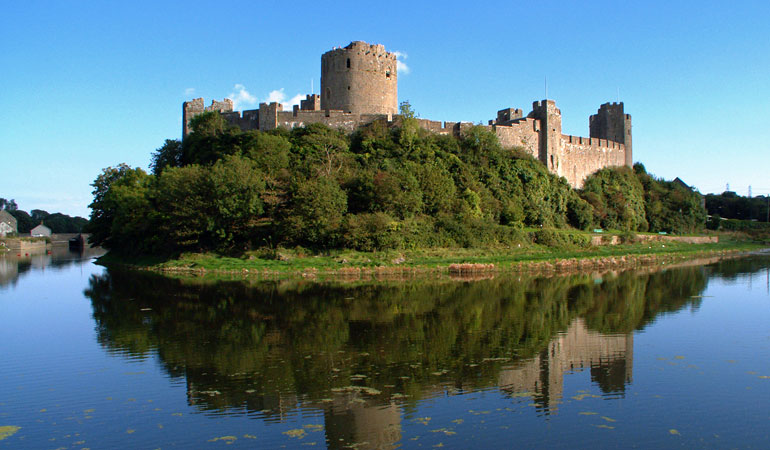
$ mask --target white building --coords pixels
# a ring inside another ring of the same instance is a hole
[[[17,233],[17,219],[5,210],[0,210],[0,237],[4,237],[8,234]]]
[[[42,224],[41,224],[31,229],[30,233],[32,237],[50,237],[51,235],[51,231],[49,228]]]

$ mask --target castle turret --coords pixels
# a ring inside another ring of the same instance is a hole
[[[532,117],[541,121],[539,137],[538,159],[551,171],[561,175],[558,170],[560,165],[558,159],[561,149],[562,122],[560,110],[555,106],[555,101],[546,99],[541,101],[537,101],[533,103]]]
[[[258,116],[259,130],[264,131],[272,130],[278,127],[278,114],[283,111],[283,105],[278,102],[272,102],[270,103],[260,103]]]
[[[211,106],[205,107],[204,100],[203,98],[196,98],[188,102],[183,102],[183,135],[182,133],[183,138],[189,134],[192,131],[189,126],[190,120],[194,117],[205,112],[214,111],[222,113],[233,112],[233,101],[227,97],[221,101],[212,100]]]
[[[590,137],[604,139],[624,144],[625,148],[625,165],[630,167],[633,165],[632,146],[632,134],[631,115],[624,114],[624,106],[622,102],[616,103],[602,103],[597,113],[589,117]]]
[[[359,114],[383,114],[390,115],[398,113],[397,83],[397,62],[395,54],[387,52],[383,45],[374,45],[359,41],[354,41],[344,48],[337,48],[322,55],[321,82],[321,110],[339,110]]]

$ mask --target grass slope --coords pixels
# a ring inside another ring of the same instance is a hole
[[[541,266],[551,263],[567,267],[570,262],[585,261],[589,267],[593,261],[598,265],[637,261],[642,259],[646,261],[693,257],[726,252],[749,251],[767,248],[766,244],[745,239],[733,234],[722,234],[717,244],[689,244],[668,242],[636,243],[603,246],[555,248],[532,244],[509,248],[438,248],[373,252],[361,252],[349,250],[336,250],[318,254],[312,254],[303,249],[277,249],[248,252],[238,258],[211,253],[185,254],[173,259],[150,257],[128,259],[109,254],[98,260],[105,265],[119,265],[165,272],[179,272],[202,273],[206,272],[263,274],[290,276],[310,273],[333,274],[351,273],[355,271],[448,271],[451,265],[465,264],[494,265],[494,271],[516,270],[528,266]]]

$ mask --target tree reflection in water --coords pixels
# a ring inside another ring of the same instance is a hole
[[[318,283],[303,281],[252,282],[177,280],[151,274],[110,270],[102,276],[93,276],[85,293],[91,299],[100,344],[109,351],[131,358],[158,357],[168,375],[186,380],[189,404],[205,412],[250,414],[272,422],[301,407],[324,410],[327,443],[333,446],[365,441],[372,447],[387,446],[400,440],[401,408],[411,409],[419,400],[433,396],[496,388],[513,397],[528,395],[542,414],[550,414],[561,402],[564,373],[589,369],[591,377],[605,395],[621,396],[632,379],[633,331],[643,328],[661,314],[698,305],[711,269],[699,266],[642,274],[632,272],[554,277],[514,276],[471,282],[440,280],[379,283]]]

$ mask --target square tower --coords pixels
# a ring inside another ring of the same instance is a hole
[[[616,103],[603,103],[598,110],[597,114],[590,116],[589,121],[590,137],[595,138],[605,139],[619,143],[624,144],[625,150],[625,165],[630,167],[633,165],[632,146],[632,134],[631,115],[625,114],[623,102]]]
[[[540,121],[538,158],[551,172],[558,173],[559,162],[558,158],[561,148],[562,125],[561,112],[556,106],[554,100],[545,100],[533,102],[532,116]]]

